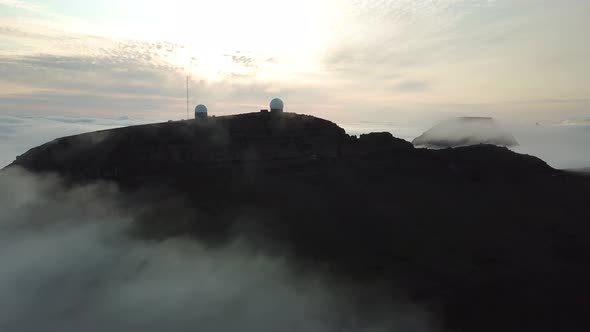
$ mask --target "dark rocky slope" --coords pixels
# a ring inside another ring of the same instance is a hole
[[[254,113],[227,117],[210,118],[207,122],[187,121],[131,127],[62,138],[33,149],[18,158],[10,167],[20,166],[36,173],[55,172],[74,184],[106,179],[116,182],[134,203],[145,207],[137,221],[140,235],[158,238],[182,235],[199,237],[214,245],[238,234],[252,238],[262,249],[288,255],[303,267],[320,269],[357,282],[378,284],[393,295],[400,287],[415,301],[425,305],[438,314],[448,331],[587,331],[586,319],[590,272],[585,265],[589,258],[590,211],[587,207],[590,190],[590,178],[555,170],[538,158],[517,154],[505,148],[487,145],[438,150],[415,149],[411,143],[395,138],[390,133],[375,133],[353,138],[332,122],[304,115]]]

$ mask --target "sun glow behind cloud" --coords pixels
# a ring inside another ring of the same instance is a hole
[[[154,0],[150,1],[129,0],[123,2],[103,1],[98,12],[109,12],[107,17],[92,12],[91,6],[87,9],[74,9],[81,6],[62,1],[57,1],[44,7],[49,13],[66,8],[77,13],[83,23],[76,24],[75,20],[63,20],[66,29],[70,28],[97,36],[121,40],[132,40],[148,42],[166,41],[178,45],[170,59],[177,66],[208,79],[221,80],[224,74],[237,72],[231,57],[238,52],[258,60],[267,60],[260,71],[262,80],[278,76],[292,78],[297,71],[313,69],[322,58],[323,47],[329,40],[331,22],[335,19],[337,6],[333,0],[318,2],[307,0],[292,2],[284,2],[267,0],[239,1],[222,0],[218,1],[186,1],[182,0],[158,1]]]
[[[284,79],[296,78],[298,73],[317,67],[322,55],[323,47],[328,41],[330,17],[329,2],[319,3],[308,0],[293,2],[282,2],[263,0],[238,2],[223,0],[212,3],[192,2],[186,6],[187,11],[179,16],[169,15],[170,22],[161,22],[170,28],[161,31],[170,38],[177,38],[181,44],[188,45],[190,55],[199,58],[192,68],[197,74],[204,72],[208,78],[220,78],[219,73],[228,73],[248,74],[248,68],[256,66],[259,74],[256,78],[261,81],[279,78]],[[235,63],[236,59],[246,60],[237,69]],[[183,24],[171,24],[180,18]],[[256,64],[248,62],[248,58],[254,60]]]

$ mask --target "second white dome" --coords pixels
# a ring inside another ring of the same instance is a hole
[[[284,107],[284,104],[282,100],[278,98],[274,98],[270,103],[270,109],[273,110],[278,110],[283,111]]]

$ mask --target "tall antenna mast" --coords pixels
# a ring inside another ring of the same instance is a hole
[[[187,121],[189,118],[189,75],[187,75],[186,78],[186,93],[187,111]]]

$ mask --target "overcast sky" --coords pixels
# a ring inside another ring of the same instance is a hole
[[[186,117],[185,76],[191,75],[191,104],[206,103],[213,113],[221,114],[254,111],[266,105],[271,97],[282,96],[290,111],[328,117],[336,122],[360,120],[383,121],[432,114],[493,115],[516,116],[534,121],[580,119],[590,115],[590,46],[585,32],[590,31],[590,1],[580,0],[301,0],[295,1],[257,0],[246,1],[110,0],[88,2],[75,0],[0,0],[0,114],[46,116],[66,115],[108,117],[128,116],[155,119],[175,119]]]

